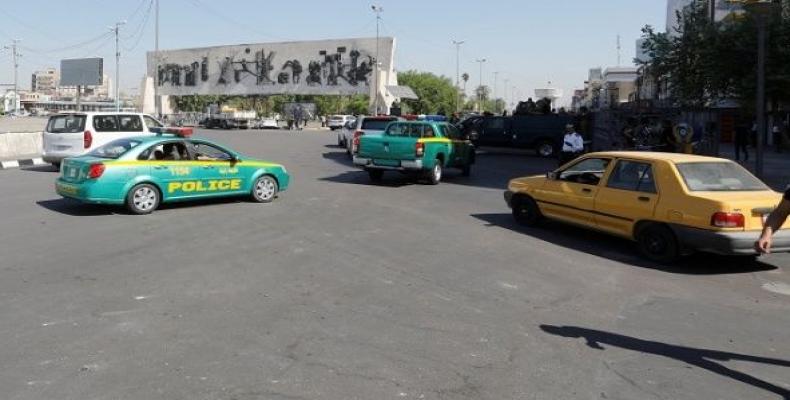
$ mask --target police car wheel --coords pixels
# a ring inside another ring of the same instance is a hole
[[[254,201],[264,203],[272,202],[278,193],[278,185],[276,181],[272,176],[264,175],[256,180],[253,186],[252,193],[252,197]]]
[[[140,215],[152,213],[159,205],[161,199],[157,188],[150,184],[138,184],[131,189],[127,195],[126,202],[127,209],[132,213]]]

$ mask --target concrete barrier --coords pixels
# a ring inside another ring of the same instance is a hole
[[[0,160],[11,160],[19,158],[22,156],[30,156],[41,155],[43,150],[43,141],[41,132],[30,132],[26,133],[4,133],[0,134]]]

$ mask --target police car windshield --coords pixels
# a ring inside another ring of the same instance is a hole
[[[88,156],[111,159],[116,159],[140,144],[141,140],[129,139],[118,139],[102,146],[88,153]]]

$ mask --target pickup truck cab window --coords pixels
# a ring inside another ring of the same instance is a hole
[[[598,185],[604,174],[611,160],[604,158],[588,158],[574,164],[559,173],[558,180],[562,181],[585,184],[594,186]]]

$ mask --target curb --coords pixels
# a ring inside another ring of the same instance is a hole
[[[33,158],[31,159],[24,159],[4,161],[0,161],[0,170],[12,169],[29,166],[34,166],[49,165],[40,158]]]

